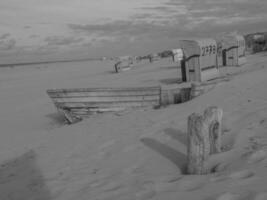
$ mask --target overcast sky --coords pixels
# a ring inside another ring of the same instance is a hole
[[[0,63],[7,62],[14,62],[23,60],[28,61],[34,61],[40,59],[58,59],[87,57],[116,56],[129,54],[136,55],[158,52],[165,49],[174,48],[178,44],[178,40],[185,37],[215,37],[217,33],[237,31],[241,34],[251,32],[262,31],[267,30],[267,0],[0,0]]]

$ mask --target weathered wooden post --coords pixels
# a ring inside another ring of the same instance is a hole
[[[209,155],[221,152],[221,135],[222,117],[223,113],[222,109],[215,107],[210,107],[205,110],[203,115],[195,113],[191,114],[188,118],[188,140],[187,153],[188,159],[187,174],[204,174],[209,173],[209,169],[207,169],[206,162],[209,156]]]

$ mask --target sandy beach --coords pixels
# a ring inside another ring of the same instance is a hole
[[[212,90],[186,103],[168,106],[157,110],[145,109],[131,110],[118,113],[98,114],[73,125],[66,125],[62,116],[58,114],[51,100],[46,93],[46,89],[63,88],[158,86],[169,86],[177,84],[181,79],[180,70],[169,58],[160,60],[153,63],[144,62],[133,66],[130,70],[114,74],[113,61],[96,61],[65,63],[47,64],[0,68],[0,200],[19,200],[71,200],[75,199],[84,200],[141,200],[151,199],[160,200],[164,199],[173,200],[181,199],[200,200],[267,200],[267,137],[266,133],[267,123],[267,94],[266,90],[267,82],[267,53],[248,55],[246,64],[240,67],[224,67],[220,69],[221,76],[225,77],[227,81],[219,81]],[[214,173],[203,175],[185,175],[187,135],[187,117],[194,112],[201,112],[209,106],[217,106],[223,109],[223,152],[212,156],[209,161],[209,165],[215,169]]]

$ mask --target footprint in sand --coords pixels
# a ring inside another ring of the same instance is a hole
[[[212,199],[219,200],[257,200],[253,197],[255,197],[255,192],[249,191],[245,191],[247,190],[237,193],[227,192],[226,192],[216,197],[218,198],[214,198]],[[261,200],[263,199],[258,199]],[[266,200],[265,198],[264,200]]]
[[[193,191],[199,189],[204,186],[204,182],[202,181],[198,181],[193,179],[191,180],[180,180],[178,185],[178,189],[186,191]]]
[[[93,181],[90,185],[90,188],[97,188],[102,186],[105,185],[105,182],[101,182],[97,180]]]
[[[118,190],[122,187],[121,184],[113,182],[106,184],[102,189],[103,191],[108,192]]]
[[[223,175],[218,175],[220,176],[215,176],[210,178],[209,180],[212,182],[218,182],[227,180],[228,177],[227,177]]]
[[[235,200],[239,199],[240,195],[231,193],[226,192],[228,193],[225,193],[217,197],[216,200]]]
[[[243,171],[238,171],[231,174],[230,175],[229,177],[233,179],[238,179],[236,180],[241,179],[246,179],[251,177],[254,176],[254,172],[253,172],[249,170],[241,170]]]
[[[153,198],[156,194],[156,192],[152,190],[143,190],[143,191],[136,193],[136,200],[145,200]]]
[[[229,164],[227,163],[220,163],[218,164],[214,167],[212,171],[215,172],[221,172],[227,169],[227,168]]]
[[[142,172],[143,166],[142,168],[142,163],[140,162],[138,163],[137,163],[125,169],[123,172],[127,174],[135,174],[141,172]]]
[[[155,189],[155,191],[159,192],[157,193],[168,192],[175,192],[177,189],[177,185],[173,183],[169,183],[159,182],[160,183],[155,183],[154,187]]]
[[[104,143],[98,148],[100,151],[108,148],[109,147],[113,146],[117,141],[118,140],[113,139],[111,140],[110,140]]]
[[[110,151],[107,149],[109,148],[114,145],[116,145],[114,144],[118,141],[114,139],[115,140],[111,140],[104,143],[100,146],[98,148],[98,153],[95,155],[97,159],[102,159],[110,157],[112,155]]]
[[[159,178],[159,181],[162,182],[171,183],[176,182],[181,179],[183,178],[183,176],[179,174],[177,175],[172,175],[174,174],[170,175],[166,175]]]
[[[111,153],[109,152],[104,151],[100,151],[96,154],[95,154],[94,158],[99,160],[103,160],[111,156]]]
[[[156,177],[151,178],[150,180],[154,183],[173,183],[178,181],[184,177],[183,175],[179,174],[166,174],[164,175],[160,175]]]
[[[267,193],[263,192],[265,193],[261,193],[257,194],[253,200],[267,200]]]
[[[261,161],[265,159],[267,155],[266,151],[263,150],[259,150],[251,154],[248,158],[248,163],[256,163]]]

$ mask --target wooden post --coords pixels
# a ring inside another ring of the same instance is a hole
[[[210,155],[212,154],[221,152],[221,123],[223,114],[222,109],[215,107],[210,107],[205,110],[203,115],[195,113],[191,114],[188,118],[188,145],[187,149],[188,163],[187,170],[188,174],[204,174],[209,173],[209,169],[207,169],[206,162]]]

